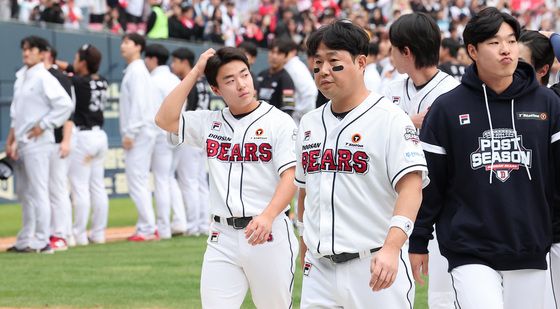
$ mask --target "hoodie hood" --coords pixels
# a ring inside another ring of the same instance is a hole
[[[505,100],[509,101],[514,98],[518,98],[523,96],[528,93],[533,91],[539,87],[539,84],[536,78],[534,70],[530,65],[520,60],[515,71],[512,84],[502,93],[498,95],[491,89],[487,87],[487,95],[490,100]],[[479,79],[476,64],[472,64],[467,69],[461,81],[462,84],[483,96],[484,92],[482,85],[485,83]]]

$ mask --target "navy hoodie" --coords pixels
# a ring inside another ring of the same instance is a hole
[[[551,219],[551,208],[553,197],[553,179],[560,174],[552,161],[560,159],[560,99],[550,90],[539,86],[531,65],[519,62],[511,85],[499,96],[479,79],[475,64],[469,67],[462,79],[461,85],[441,96],[435,101],[425,119],[420,135],[428,166],[431,183],[423,190],[423,200],[410,241],[409,253],[427,253],[428,241],[432,238],[433,224],[435,223],[440,250],[449,262],[449,269],[468,264],[483,264],[496,270],[547,269],[545,255],[549,251],[552,236]]]

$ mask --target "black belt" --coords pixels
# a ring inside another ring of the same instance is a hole
[[[81,131],[88,131],[93,129],[94,128],[100,128],[100,126],[93,126],[77,125],[79,126],[75,126]]]
[[[218,216],[214,216],[213,218],[214,222],[223,223],[224,218],[227,225],[231,226],[235,229],[242,229],[246,228],[246,227],[253,218],[254,217],[236,217],[222,218]]]
[[[345,253],[341,253],[332,255],[322,256],[327,259],[328,259],[334,263],[342,263],[347,262],[354,259],[359,258],[360,253],[349,253],[343,252]],[[370,253],[376,252],[377,251],[381,249],[381,247],[376,248],[370,249]]]

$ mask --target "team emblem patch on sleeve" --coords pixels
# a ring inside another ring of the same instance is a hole
[[[221,233],[217,232],[212,232],[210,238],[210,242],[218,242],[219,234]]]
[[[420,142],[419,138],[418,133],[415,127],[411,126],[406,126],[405,129],[404,139],[413,142],[414,144],[418,144]]]
[[[466,125],[471,123],[470,120],[470,114],[463,114],[459,115],[459,121],[460,125]]]
[[[303,275],[305,276],[309,276],[309,273],[312,267],[312,264],[309,262],[305,262],[304,264]]]

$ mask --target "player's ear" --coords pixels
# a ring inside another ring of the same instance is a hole
[[[468,44],[467,47],[467,52],[470,57],[473,61],[476,61],[477,59],[477,51],[476,47],[472,44]]]
[[[214,86],[211,85],[210,87],[214,94],[220,96],[222,96],[220,91],[219,91],[218,87]]]
[[[367,65],[367,56],[365,55],[358,55],[357,60],[358,65],[360,70],[365,70],[365,68]]]

